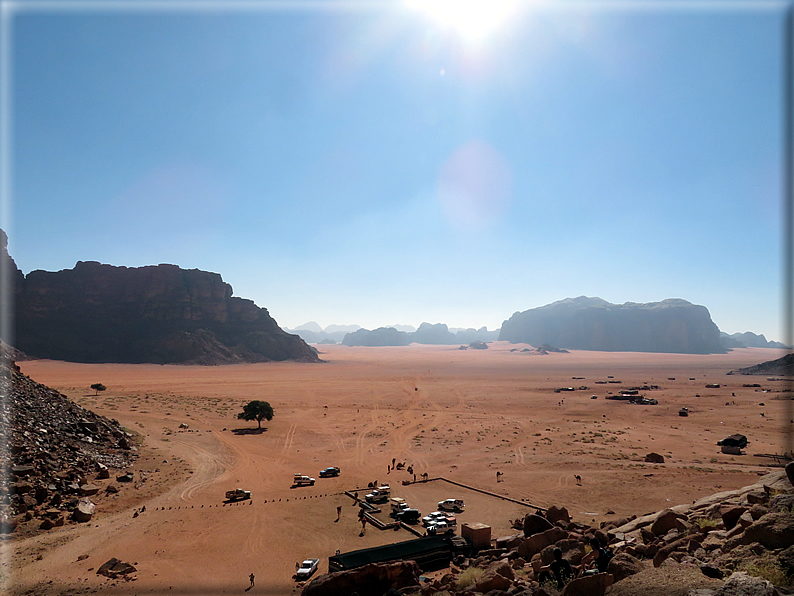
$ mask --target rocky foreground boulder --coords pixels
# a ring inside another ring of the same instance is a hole
[[[36,529],[45,530],[64,525],[65,521],[87,522],[95,512],[94,495],[114,486],[99,482],[109,477],[109,469],[124,470],[132,464],[137,455],[134,437],[117,422],[98,415],[74,403],[64,395],[25,376],[13,362],[0,357],[0,393],[6,398],[0,401],[0,440],[7,448],[0,451],[0,459],[7,472],[0,483],[0,533],[11,533],[22,524],[29,531]]]
[[[394,596],[398,594],[417,596],[775,596],[794,593],[794,488],[783,470],[765,475],[756,483],[738,490],[719,493],[701,499],[692,504],[680,505],[639,517],[635,516],[602,523],[597,528],[571,520],[564,507],[550,507],[545,514],[531,513],[514,523],[520,533],[497,538],[495,548],[455,558],[448,573],[437,579],[422,578],[409,562],[393,563],[398,582],[386,585],[388,564],[371,565],[315,578],[303,591],[303,596]],[[539,570],[553,560],[554,548],[562,549],[564,557],[576,567],[589,550],[589,540],[595,537],[614,554],[605,573],[572,579],[559,591],[555,582],[539,584]]]

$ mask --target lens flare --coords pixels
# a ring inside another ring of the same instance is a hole
[[[518,0],[406,0],[406,4],[411,8],[424,13],[442,25],[452,28],[463,38],[470,41],[479,41],[491,35],[517,10]]]

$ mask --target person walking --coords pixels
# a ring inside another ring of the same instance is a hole
[[[250,584],[250,588],[254,587],[255,583],[255,576],[253,572],[249,575]]]

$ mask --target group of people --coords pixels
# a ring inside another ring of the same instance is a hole
[[[541,567],[539,571],[538,580],[541,584],[550,581],[556,581],[558,590],[562,590],[566,584],[577,576],[574,566],[567,560],[563,558],[561,548],[555,548],[553,552],[554,560],[548,565]],[[589,542],[592,550],[582,558],[579,570],[583,576],[606,572],[613,553],[603,546],[597,538],[593,537]],[[592,564],[593,568],[588,568]]]

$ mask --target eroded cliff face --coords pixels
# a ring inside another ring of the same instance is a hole
[[[721,353],[725,351],[720,341],[719,330],[713,322],[707,309],[680,299],[670,299],[654,303],[629,303],[615,305],[598,298],[579,297],[514,314],[511,318],[503,323],[499,339],[517,343],[527,343],[534,346],[546,344],[559,348],[600,351],[622,351],[680,353]]]
[[[13,264],[15,285],[15,346],[30,356],[79,362],[91,362],[212,364],[293,360],[308,362],[319,361],[316,353],[300,337],[284,332],[266,310],[248,300],[232,296],[232,287],[223,281],[219,274],[196,270],[185,270],[171,264],[133,268],[119,267],[92,262],[78,262],[75,268],[56,272],[34,271],[23,277]]]

